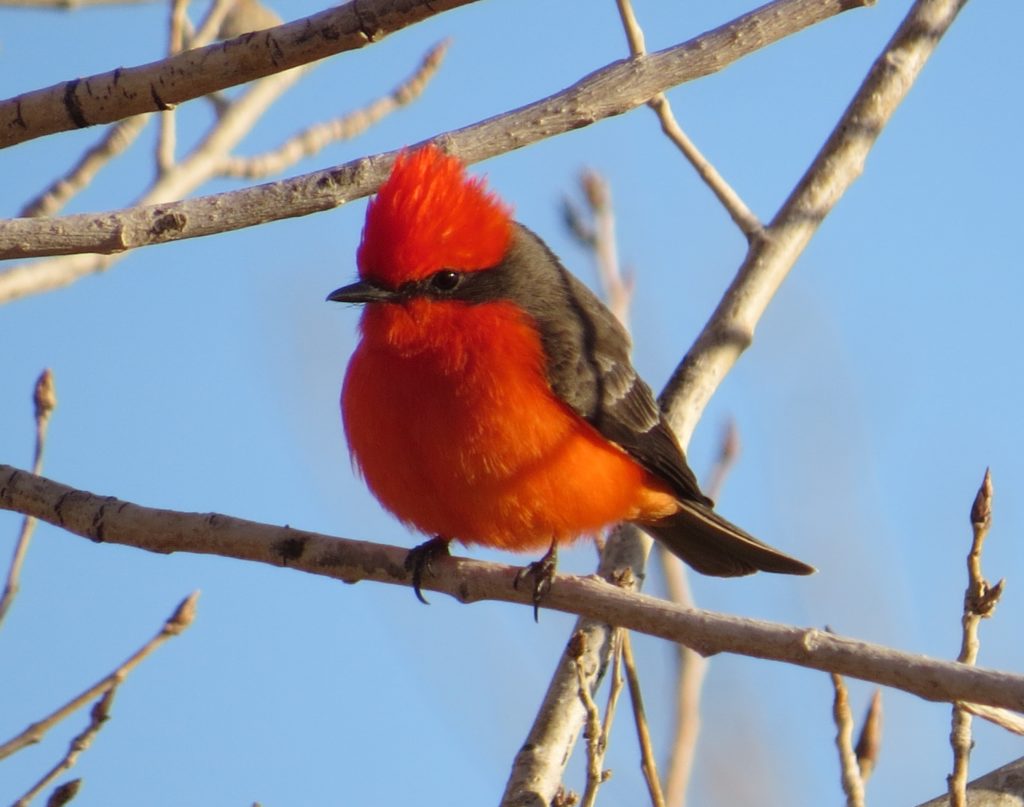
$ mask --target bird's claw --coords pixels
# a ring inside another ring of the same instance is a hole
[[[533,577],[533,584],[532,599],[534,607],[534,614],[535,622],[539,622],[539,604],[550,589],[554,579],[557,566],[557,549],[554,543],[545,555],[537,561],[531,563],[521,568],[516,575],[513,581],[514,588],[519,589],[522,582],[529,577]]]
[[[424,604],[429,604],[423,595],[421,590],[424,573],[433,574],[433,562],[438,558],[450,556],[449,546],[450,539],[437,536],[413,548],[407,553],[404,563],[405,570],[411,573],[413,589],[418,600]]]

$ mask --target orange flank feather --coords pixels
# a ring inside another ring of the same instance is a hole
[[[501,302],[470,306],[463,303],[419,300],[404,306],[368,306],[362,322],[363,338],[351,362],[342,395],[344,422],[352,453],[372,492],[396,517],[426,533],[515,551],[540,550],[623,520],[653,520],[677,511],[676,499],[623,451],[609,442],[553,395],[544,377],[544,358],[538,332],[515,306]]]

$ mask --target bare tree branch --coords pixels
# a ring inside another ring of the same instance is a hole
[[[27,746],[39,742],[49,730],[90,701],[118,686],[139,663],[170,638],[179,635],[190,626],[194,619],[198,592],[194,592],[180,603],[155,636],[112,672],[85,691],[46,717],[32,724],[19,734],[0,745],[0,761]]]
[[[203,47],[143,66],[124,68],[62,83],[0,101],[0,148],[58,132],[115,121],[138,114],[161,111],[185,101],[316,61],[338,53],[360,48],[426,18],[475,0],[356,0],[286,24]]]
[[[861,171],[866,155],[963,4],[964,0],[918,0],[872,67],[847,110],[802,179],[776,215],[763,239],[755,240],[725,296],[663,392],[660,401],[684,447],[711,396],[741,354],[752,342],[754,329],[766,307],[825,216]],[[572,694],[575,682],[563,653],[537,718],[515,761],[502,804],[506,807],[548,803],[557,789],[583,714]],[[637,530],[629,527],[616,530],[606,544],[598,574],[606,577],[618,570],[631,569],[634,579],[640,579],[651,541]],[[609,627],[599,622],[581,619],[573,630],[588,630],[588,646],[607,654]],[[688,639],[682,643],[701,649]]]
[[[748,242],[763,235],[763,226],[759,220],[684,132],[675,118],[670,103],[664,93],[659,93],[646,103],[653,110],[659,119],[663,133],[672,141],[691,164],[705,183],[712,191],[747,238]],[[644,34],[636,18],[630,0],[616,0],[631,53],[636,57],[646,53]]]
[[[441,146],[471,164],[633,109],[665,88],[715,72],[743,56],[859,3],[849,0],[778,0],[691,40],[643,58],[618,62],[596,71],[562,92],[499,116],[434,138]],[[239,191],[121,211],[71,216],[51,220],[19,219],[0,222],[0,259],[38,257],[86,252],[110,254],[143,246],[223,232],[331,209],[374,192],[388,173],[396,153],[391,152],[346,163],[337,167]],[[34,273],[30,267],[15,267],[0,275],[0,303],[33,291],[24,273]],[[4,107],[0,102],[0,127]]]
[[[27,807],[33,799],[63,773],[73,767],[81,753],[88,749],[94,739],[110,716],[110,709],[117,687],[116,682],[100,696],[90,711],[90,720],[84,729],[72,739],[64,756],[34,785],[20,798],[14,803],[13,807]]]
[[[934,659],[820,631],[683,607],[611,584],[594,576],[580,577],[559,574],[545,598],[544,608],[582,615],[601,624],[612,624],[690,646],[706,655],[727,652],[780,661],[893,686],[931,701],[965,700],[1024,712],[1024,676]],[[0,508],[34,516],[92,541],[124,545],[164,554],[179,551],[216,555],[283,567],[353,583],[364,580],[411,587],[411,577],[404,565],[407,548],[332,537],[306,531],[264,524],[213,513],[199,514],[151,508],[78,490],[9,466],[0,465]],[[494,599],[533,607],[532,592],[514,588],[512,581],[520,568],[453,557],[437,561],[431,576],[422,583],[423,589],[448,594],[465,603]]]

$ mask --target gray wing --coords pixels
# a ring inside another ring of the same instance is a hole
[[[547,378],[556,395],[608,439],[617,444],[654,475],[668,483],[681,499],[711,506],[711,501],[701,492],[696,479],[650,388],[637,374],[630,361],[630,339],[625,330],[604,304],[566,269],[538,237],[521,225],[517,225],[508,261],[518,263],[513,274],[518,280],[515,298],[537,321],[548,358]]]

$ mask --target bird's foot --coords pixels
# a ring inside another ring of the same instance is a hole
[[[435,537],[415,547],[408,552],[404,564],[406,570],[411,573],[414,592],[417,598],[424,604],[429,604],[423,595],[421,589],[424,573],[433,574],[433,562],[440,558],[450,556],[449,546],[451,539],[440,536]]]
[[[528,577],[533,577],[533,601],[535,622],[539,622],[539,606],[543,598],[550,589],[554,579],[557,566],[557,545],[553,541],[551,546],[546,554],[539,560],[529,564],[520,569],[513,581],[514,588],[519,589],[521,583]]]

